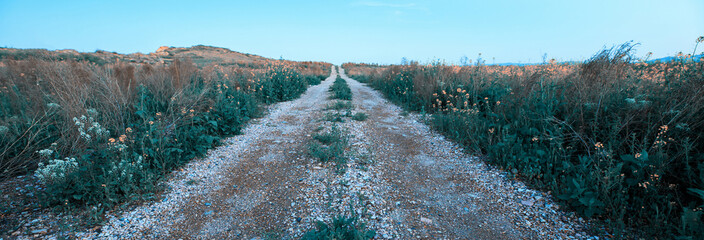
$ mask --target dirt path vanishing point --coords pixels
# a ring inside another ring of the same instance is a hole
[[[113,213],[99,232],[79,233],[78,237],[106,239],[250,239],[268,238],[296,239],[315,226],[316,221],[329,222],[333,216],[354,212],[382,239],[529,239],[584,238],[583,221],[559,210],[546,194],[528,189],[523,183],[506,178],[502,172],[493,170],[476,158],[462,152],[460,148],[422,124],[418,115],[402,113],[401,109],[382,98],[380,93],[340,73],[350,86],[353,96],[351,113],[363,112],[369,117],[364,121],[355,121],[347,118],[341,124],[322,120],[336,110],[329,110],[328,89],[338,74],[334,67],[331,76],[319,85],[312,87],[299,99],[270,106],[268,115],[250,123],[241,135],[227,139],[223,145],[211,151],[207,158],[194,160],[172,176],[166,183],[169,189],[161,200],[143,205],[121,213]],[[322,164],[308,155],[308,146],[314,133],[329,129],[334,125],[349,134],[348,163],[345,173],[337,173],[332,163]]]

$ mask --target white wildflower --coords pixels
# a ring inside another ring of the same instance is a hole
[[[48,164],[39,163],[34,175],[43,183],[59,183],[65,180],[66,176],[77,169],[78,164],[75,158],[65,158],[64,160],[56,159],[50,160]]]
[[[92,118],[93,117],[97,117],[98,113],[98,111],[96,109],[92,108],[86,110],[87,114]],[[92,119],[91,120],[92,122]]]
[[[40,155],[42,157],[47,158],[51,157],[51,156],[54,152],[53,150],[49,149],[45,149],[37,151]]]

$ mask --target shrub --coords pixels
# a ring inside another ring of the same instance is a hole
[[[338,112],[327,112],[322,120],[332,122],[337,122],[344,123],[345,121],[345,117],[347,117],[349,112],[342,114]]]
[[[347,84],[345,80],[338,76],[336,80],[335,80],[330,88],[331,96],[332,99],[348,100],[352,100],[352,95],[351,90]]]
[[[342,172],[346,166],[347,158],[345,155],[345,150],[348,146],[348,135],[340,129],[337,125],[332,125],[331,131],[320,134],[316,134],[312,137],[315,141],[310,143],[308,154],[313,157],[324,163],[329,162],[335,162],[338,172]]]
[[[351,75],[350,78],[357,80],[359,82],[364,83],[368,83],[369,81],[369,76],[367,75]]]
[[[62,205],[91,205],[110,206],[152,191],[160,178],[194,158],[205,155],[209,149],[219,144],[221,138],[237,134],[248,120],[259,115],[261,111],[260,103],[290,100],[300,95],[308,85],[299,74],[296,66],[281,64],[261,64],[262,69],[244,69],[238,66],[227,68],[216,66],[197,68],[191,61],[175,59],[170,65],[132,65],[125,63],[99,65],[83,62],[45,60],[28,57],[29,60],[4,60],[0,68],[0,178],[31,172],[43,183],[45,189],[37,193],[45,206]],[[322,69],[309,64],[308,72]]]
[[[330,239],[349,240],[361,240],[372,239],[376,236],[376,232],[373,230],[366,230],[365,224],[360,222],[356,217],[335,216],[330,224],[319,221],[317,222],[316,229],[306,232],[302,238],[308,240],[326,240]]]
[[[296,70],[286,65],[271,65],[262,80],[261,78],[257,85],[259,99],[266,103],[271,103],[290,100],[296,98],[305,92],[309,84],[308,80],[302,78]]]
[[[368,117],[365,113],[361,112],[359,112],[351,116],[352,119],[358,121],[363,121],[367,119]]]
[[[342,110],[346,110],[351,109],[353,108],[353,104],[349,101],[336,101],[331,104],[332,105],[327,106],[327,108],[326,109],[339,111]]]
[[[305,80],[307,83],[307,84],[311,86],[320,84],[321,82],[327,78],[327,76],[323,75],[307,75],[306,77],[305,75]]]
[[[656,236],[701,238],[704,215],[700,210],[704,202],[701,192],[704,187],[704,97],[704,63],[681,60],[664,63],[634,63],[630,56],[630,44],[621,47],[603,50],[582,65],[554,64],[530,66],[422,66],[415,64],[377,69],[369,74],[369,84],[379,90],[391,101],[407,109],[432,113],[430,124],[445,135],[471,149],[488,155],[488,161],[505,169],[512,175],[524,179],[533,186],[551,191],[563,203],[585,216],[603,220],[615,230],[643,225],[642,230]]]

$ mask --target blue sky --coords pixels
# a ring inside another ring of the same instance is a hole
[[[479,52],[488,63],[521,62],[542,62],[542,55],[562,61],[586,59],[602,48],[632,40],[641,44],[637,48],[638,57],[653,51],[653,57],[671,56],[680,51],[691,54],[697,37],[704,35],[704,0],[600,0],[578,1],[569,0],[533,1],[484,0],[480,1],[422,1],[418,0],[396,1],[369,0],[365,1],[204,1],[76,1],[0,0],[0,47],[71,49],[91,52],[99,49],[124,53],[155,51],[160,46],[189,46],[201,44],[224,47],[237,51],[275,58],[322,61],[338,64],[345,62],[399,63],[402,57],[423,62],[439,59],[456,64],[463,55],[475,60]]]

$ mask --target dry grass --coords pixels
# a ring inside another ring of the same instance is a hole
[[[323,63],[264,60],[241,65],[225,65],[213,64],[200,68],[189,59],[176,59],[170,64],[142,64],[119,61],[114,63],[98,64],[91,62],[78,62],[71,60],[53,60],[49,57],[42,57],[43,51],[21,60],[3,59],[0,63],[0,125],[9,128],[0,144],[0,178],[30,171],[35,168],[39,158],[36,151],[46,148],[52,143],[57,143],[58,150],[68,156],[85,151],[87,147],[82,144],[72,119],[84,115],[89,115],[88,110],[93,109],[100,113],[100,123],[105,126],[109,126],[113,135],[118,136],[125,133],[128,123],[134,120],[134,110],[140,85],[150,90],[157,102],[169,103],[163,110],[163,118],[173,122],[184,120],[174,115],[185,109],[196,109],[206,112],[210,101],[204,94],[211,91],[220,82],[244,92],[256,92],[257,83],[275,66],[282,65],[305,74],[325,75],[329,73],[331,65]]]

